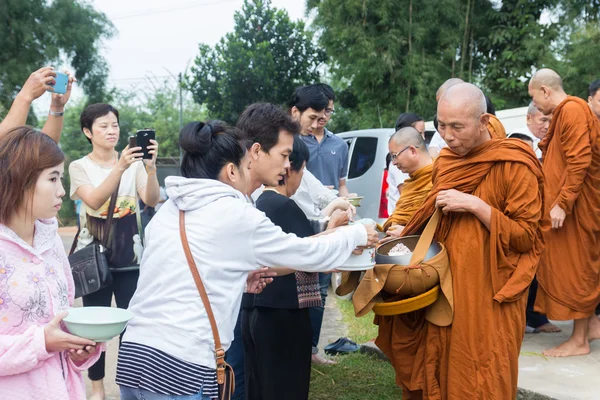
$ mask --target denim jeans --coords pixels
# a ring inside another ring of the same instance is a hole
[[[196,394],[192,395],[167,395],[154,393],[143,389],[126,387],[127,386],[120,386],[121,400],[210,400],[210,397],[202,394],[202,391]]]
[[[309,311],[313,334],[312,343],[312,354],[318,354],[318,345],[320,337],[321,329],[324,313],[324,309],[328,293],[328,289],[331,283],[332,275],[330,274],[319,273],[319,279],[322,302],[322,306],[316,307],[311,307]]]
[[[245,372],[244,349],[241,324],[241,318],[242,312],[240,310],[234,331],[234,338],[226,354],[225,359],[228,364],[232,367],[235,375],[235,391],[232,397],[232,400],[245,400]]]

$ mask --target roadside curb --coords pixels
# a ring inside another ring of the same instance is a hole
[[[382,360],[389,361],[386,355],[371,341],[363,344],[360,347],[360,353],[373,355]],[[518,400],[556,400],[554,398],[527,390],[526,389],[518,388]]]

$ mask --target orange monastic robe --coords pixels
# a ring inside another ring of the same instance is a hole
[[[488,114],[490,118],[487,127],[489,132],[492,139],[501,139],[506,138],[506,132],[504,127],[500,120],[496,116],[492,114]]]
[[[436,239],[445,244],[448,252],[453,279],[454,303],[454,319],[452,325],[443,328],[425,321],[423,311],[390,317],[376,317],[379,333],[376,343],[392,362],[396,372],[396,381],[404,390],[403,399],[465,399],[510,400],[517,398],[518,359],[525,328],[525,312],[528,288],[534,276],[543,247],[542,228],[545,207],[542,168],[530,147],[518,141],[491,139],[465,156],[460,156],[444,148],[434,166],[433,177],[434,186],[423,205],[406,227],[403,234],[410,235],[422,229],[434,211],[436,195],[442,190],[453,189],[477,196],[492,207],[490,230],[471,213],[454,212],[443,216],[436,232]]]
[[[394,212],[386,222],[383,227],[385,232],[393,224],[405,226],[416,211],[420,208],[432,187],[432,181],[433,163],[416,171],[403,183],[401,195],[397,203]]]
[[[554,111],[548,133],[540,145],[543,152],[543,168],[546,180],[547,197],[550,209],[557,203],[567,214],[562,228],[548,230],[545,234],[546,250],[542,258],[538,272],[539,287],[536,300],[536,308],[545,313],[550,319],[561,320],[581,319],[592,316],[600,297],[600,123],[590,109],[586,102],[576,97],[567,97]]]

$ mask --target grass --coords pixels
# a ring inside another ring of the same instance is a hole
[[[377,337],[378,327],[372,323],[374,316],[373,312],[370,312],[365,316],[357,318],[354,313],[354,308],[352,302],[348,300],[343,300],[337,299],[337,303],[343,317],[343,321],[348,328],[348,337],[357,343],[360,344],[373,340]]]
[[[402,391],[395,384],[395,378],[393,368],[388,362],[378,359],[373,355],[355,353],[337,358],[338,364],[330,366],[312,366],[309,400],[362,400],[366,399],[387,400],[400,400]]]
[[[401,400],[402,390],[395,385],[395,374],[391,364],[369,354],[355,353],[335,358],[338,364],[329,366],[312,366],[309,400],[362,400],[366,399],[383,400]],[[377,326],[373,325],[373,313],[361,318],[355,318],[353,306],[351,301],[337,299],[337,303],[343,317],[343,321],[348,328],[348,335],[350,339],[360,344],[374,339],[377,334]]]

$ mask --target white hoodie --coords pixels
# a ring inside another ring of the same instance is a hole
[[[367,235],[364,226],[359,224],[343,228],[329,235],[317,238],[299,238],[292,234],[286,234],[262,213],[246,202],[242,193],[227,185],[215,180],[168,177],[166,183],[169,199],[151,221],[146,230],[146,245],[140,268],[140,278],[129,308],[135,315],[129,323],[123,340],[153,347],[185,361],[215,368],[213,336],[204,307],[194,282],[181,245],[179,230],[179,209],[186,211],[186,228],[189,244],[207,292],[217,323],[222,344],[225,350],[229,349],[247,278],[249,272],[262,266],[287,266],[309,272],[326,271],[343,264],[357,246],[367,245]]]

